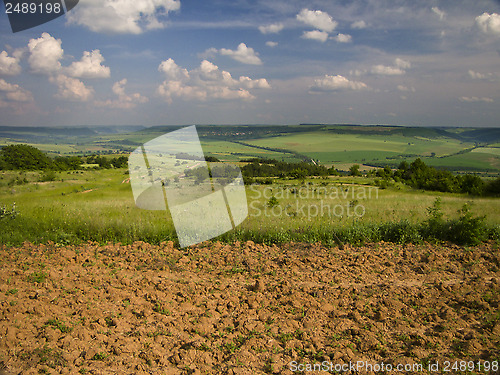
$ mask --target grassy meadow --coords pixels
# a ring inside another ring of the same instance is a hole
[[[291,241],[333,241],[338,237],[347,242],[369,241],[379,239],[374,232],[385,223],[407,222],[414,224],[420,223],[428,218],[427,209],[440,196],[444,218],[457,218],[457,211],[468,202],[474,215],[486,215],[486,222],[489,227],[500,227],[500,200],[493,198],[474,198],[464,195],[417,191],[398,184],[382,190],[373,185],[373,180],[366,177],[335,177],[307,179],[303,181],[275,179],[271,185],[252,185],[246,187],[249,207],[249,216],[237,229],[218,238],[223,241],[246,240],[268,243]],[[1,219],[0,243],[14,245],[27,241],[38,243],[50,241],[60,244],[71,244],[88,241],[129,243],[139,240],[156,243],[168,240],[177,241],[169,211],[150,211],[139,209],[135,205],[126,169],[111,169],[62,172],[57,173],[53,181],[39,182],[44,179],[44,172],[0,172],[0,202],[10,210],[15,203],[16,216]]]
[[[337,241],[354,242],[389,239],[406,241],[405,231],[414,229],[428,218],[428,210],[439,197],[442,203],[441,208],[445,220],[454,220],[459,217],[458,210],[466,203],[470,203],[471,211],[476,216],[485,215],[485,223],[490,227],[500,226],[500,200],[493,198],[480,198],[456,194],[417,191],[396,183],[386,189],[379,189],[372,178],[354,177],[309,178],[303,181],[274,179],[271,185],[246,186],[250,215],[238,228],[222,236],[220,240],[253,240],[266,243],[292,241]],[[500,170],[500,146],[497,129],[449,128],[410,128],[391,126],[320,125],[262,126],[214,126],[197,126],[204,153],[224,161],[235,162],[256,157],[296,162],[305,159],[313,159],[323,165],[347,172],[353,164],[359,164],[364,171],[387,165],[395,167],[403,160],[410,162],[419,157],[428,165],[460,172],[480,173],[487,178],[497,177]],[[0,208],[4,207],[4,217],[0,221],[0,244],[19,244],[24,241],[39,242],[52,241],[63,244],[88,241],[129,243],[138,240],[159,243],[166,240],[177,240],[169,212],[145,211],[135,206],[126,169],[92,170],[93,165],[85,165],[86,170],[57,173],[49,178],[42,172],[0,171]],[[127,155],[142,144],[179,127],[159,127],[147,128],[90,128],[26,128],[0,127],[0,145],[25,143],[34,146],[50,155],[85,155],[98,153],[105,157],[114,157],[118,154]],[[17,215],[8,213],[14,203]],[[414,230],[412,240],[419,240],[418,234]],[[413,229],[404,229],[411,224]]]

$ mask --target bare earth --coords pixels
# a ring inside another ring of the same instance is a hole
[[[422,362],[426,374],[428,364],[439,363],[440,374],[446,361],[500,361],[500,255],[497,243],[487,243],[472,249],[451,245],[398,245],[382,243],[356,248],[331,248],[316,244],[286,244],[282,246],[264,246],[248,242],[231,244],[207,243],[185,249],[177,249],[170,243],[154,246],[142,242],[129,246],[88,244],[84,246],[26,245],[20,248],[0,247],[0,367],[4,374],[234,374],[292,373],[292,362],[306,366],[325,361],[331,365],[358,362],[411,366]]]

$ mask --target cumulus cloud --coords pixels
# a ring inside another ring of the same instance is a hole
[[[396,58],[393,66],[376,65],[371,68],[371,73],[378,75],[402,75],[406,73],[406,69],[408,69],[411,67],[411,63],[409,61],[398,58]]]
[[[8,101],[19,102],[28,102],[33,101],[33,97],[30,91],[24,89],[16,84],[11,84],[0,78],[0,92],[5,93],[5,97]]]
[[[494,102],[494,100],[490,98],[486,97],[475,97],[477,96],[467,97],[463,96],[458,99],[461,100],[459,101],[472,103],[477,102],[483,102],[490,103]]]
[[[295,17],[300,21],[319,30],[323,31],[328,33],[333,31],[337,27],[338,23],[332,19],[332,17],[326,12],[321,11],[317,10],[302,9],[300,13]]]
[[[105,60],[98,49],[90,52],[85,51],[80,61],[74,62],[66,69],[68,75],[78,78],[106,78],[110,77],[110,68],[106,66],[100,65]]]
[[[19,65],[20,59],[19,57],[14,56],[10,57],[6,51],[2,51],[0,54],[0,75],[7,75],[11,76],[16,75],[21,73],[21,66]]]
[[[258,89],[269,89],[270,86],[266,79],[252,79],[243,75],[237,80],[233,78],[229,72],[221,70],[214,64],[206,60],[202,61],[199,67],[190,71],[179,67],[172,58],[162,62],[159,67],[159,71],[163,72],[168,78],[157,88],[157,93],[164,98],[167,102],[171,103],[174,98],[179,98],[185,100],[205,101],[210,99],[231,100],[251,100],[256,98],[251,94],[249,90]]]
[[[182,69],[177,65],[173,59],[169,58],[169,59],[164,61],[159,65],[158,70],[166,75],[169,79],[174,80],[176,80],[184,78],[189,78],[189,74],[187,70],[186,69]]]
[[[62,74],[57,74],[59,75],[49,77],[50,82],[56,84],[58,87],[58,93],[54,96],[57,98],[63,100],[79,102],[84,102],[89,101],[92,97],[94,93],[93,87],[87,88],[83,82],[75,78],[69,77]]]
[[[277,24],[272,24],[265,26],[259,26],[259,31],[263,34],[279,33],[279,32],[283,30],[284,26],[282,23],[275,23]]]
[[[325,42],[328,38],[328,33],[323,31],[318,30],[315,30],[311,31],[307,31],[303,33],[302,38],[305,39],[318,40],[316,41]]]
[[[356,21],[351,24],[351,28],[354,29],[365,29],[367,26],[366,22],[363,20],[358,20],[360,21]]]
[[[352,41],[352,37],[351,35],[339,33],[338,35],[332,38],[333,39],[340,43],[349,43]]]
[[[240,43],[236,50],[225,49],[225,48],[220,49],[219,53],[230,57],[235,60],[245,64],[257,65],[261,65],[262,63],[261,59],[259,58],[257,53],[255,52],[253,48],[247,47],[245,43]]]
[[[239,82],[242,86],[243,87],[247,89],[269,89],[271,88],[267,80],[262,78],[253,80],[251,78],[244,76],[239,77]]]
[[[72,11],[67,14],[68,22],[84,26],[95,32],[134,34],[140,34],[148,30],[162,28],[167,25],[161,19],[170,12],[175,11],[180,9],[180,1],[175,0],[87,0],[79,3]]]
[[[366,90],[370,88],[364,83],[359,81],[352,81],[343,76],[339,75],[333,76],[329,75],[325,75],[324,77],[315,80],[313,85],[309,88],[311,92],[330,92],[348,90]]]
[[[118,96],[118,100],[96,101],[95,104],[96,106],[101,107],[105,107],[117,109],[131,109],[136,107],[140,103],[145,103],[150,100],[146,97],[145,97],[138,93],[134,93],[130,95],[126,94],[125,87],[127,83],[127,79],[123,79],[119,81],[114,83],[112,90],[114,94]]]
[[[271,41],[267,41],[266,44],[266,46],[273,48],[277,46],[278,44],[278,42]]]
[[[476,24],[482,32],[489,34],[496,35],[500,35],[500,15],[496,13],[489,14],[485,12],[481,15],[476,17],[475,20]]]
[[[30,55],[28,61],[33,72],[45,74],[50,74],[58,71],[61,69],[61,65],[60,61],[65,53],[61,47],[62,43],[61,39],[56,39],[48,33],[44,32],[40,38],[29,40],[28,47]]]
[[[442,21],[445,18],[446,14],[445,12],[441,10],[437,7],[432,7],[431,9],[433,13],[435,13]]]

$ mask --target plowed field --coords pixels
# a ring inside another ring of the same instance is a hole
[[[245,243],[206,243],[185,249],[176,249],[170,241],[157,247],[142,242],[127,246],[89,244],[84,246],[26,245],[19,248],[0,248],[0,359],[4,374],[251,374],[274,373],[290,374],[296,369],[306,369],[322,362],[330,368],[351,363],[383,364],[404,369],[406,374],[418,373],[418,364],[428,373],[428,364],[439,364],[439,372],[444,370],[445,362],[468,361],[474,361],[476,370],[461,373],[485,373],[477,366],[500,360],[500,253],[496,242],[468,248],[451,245],[399,245],[380,243],[359,247],[331,248],[316,244],[290,243],[279,247]],[[360,373],[385,373],[361,369]],[[351,368],[342,373],[354,373]]]

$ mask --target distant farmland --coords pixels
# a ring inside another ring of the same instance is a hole
[[[402,160],[411,161],[419,157],[428,165],[456,171],[499,173],[500,169],[500,129],[400,127],[392,126],[312,125],[305,124],[288,126],[270,125],[225,126],[217,125],[206,125],[197,127],[205,152],[224,161],[237,161],[254,157],[275,159],[288,161],[313,159],[321,164],[346,168],[353,164],[381,167],[388,165],[395,168]],[[128,153],[140,145],[158,136],[179,128],[178,126],[159,126],[148,128],[136,127],[130,128],[118,127],[48,128],[28,128],[0,127],[0,145],[16,143],[27,143],[51,154],[118,153]]]

